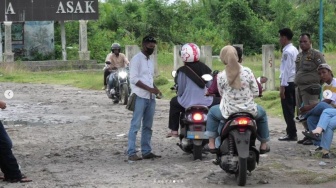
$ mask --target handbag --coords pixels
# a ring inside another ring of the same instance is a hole
[[[131,111],[134,111],[135,105],[136,100],[137,96],[135,93],[133,93],[129,96],[128,101],[126,106],[126,110],[127,109]]]

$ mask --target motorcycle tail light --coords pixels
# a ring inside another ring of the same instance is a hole
[[[237,118],[234,120],[237,125],[240,126],[246,126],[250,124],[251,120],[250,118],[244,117],[241,117]]]
[[[203,119],[203,114],[199,113],[195,113],[192,115],[192,119],[195,121],[202,121]]]

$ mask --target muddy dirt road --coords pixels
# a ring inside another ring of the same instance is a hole
[[[4,122],[14,144],[13,151],[18,160],[23,172],[34,181],[26,184],[0,182],[0,187],[99,187],[237,187],[233,175],[228,175],[217,166],[212,164],[214,156],[210,154],[203,156],[203,161],[193,161],[192,156],[186,154],[176,146],[178,138],[165,138],[167,131],[169,104],[169,100],[157,100],[156,116],[154,121],[152,142],[153,152],[162,155],[162,159],[150,160],[144,160],[131,164],[126,161],[127,157],[124,152],[127,146],[127,135],[129,128],[131,112],[126,110],[124,105],[114,105],[106,97],[104,91],[84,90],[67,86],[39,84],[24,84],[0,83],[1,99],[7,102],[7,109],[0,111],[0,118]],[[315,148],[314,146],[304,146],[291,142],[280,142],[276,139],[283,135],[285,127],[283,119],[275,118],[269,118],[269,124],[271,135],[271,152],[262,156],[257,169],[248,176],[247,187],[336,187],[336,182],[330,182],[332,178],[336,181],[335,158],[323,160],[309,151]],[[4,99],[3,92],[8,89],[13,90],[15,96],[11,99]],[[318,165],[321,161],[326,162],[324,166]],[[302,131],[302,126],[298,125],[298,132]],[[321,185],[314,183],[330,181]],[[302,138],[301,133],[297,134]]]

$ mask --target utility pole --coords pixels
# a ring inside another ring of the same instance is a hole
[[[323,0],[320,0],[320,4],[319,17],[319,48],[320,52],[323,52]]]

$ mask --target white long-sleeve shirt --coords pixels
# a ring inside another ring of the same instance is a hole
[[[294,82],[296,72],[296,68],[295,61],[298,54],[298,51],[296,47],[294,47],[292,43],[288,43],[283,49],[282,57],[281,61],[280,70],[280,74],[281,86],[288,86],[288,82]]]
[[[153,93],[151,98],[150,92],[139,87],[135,85],[138,81],[140,81],[144,84],[148,86],[153,88],[154,86],[154,62],[150,59],[145,56],[142,52],[140,52],[134,56],[131,60],[130,65],[130,84],[132,92],[133,93],[142,98],[151,99],[149,98],[155,99],[155,95]]]

